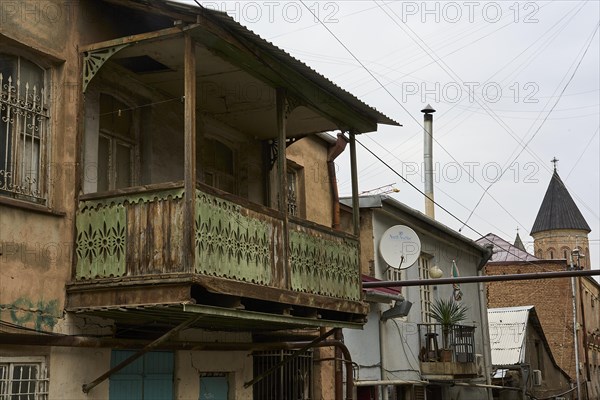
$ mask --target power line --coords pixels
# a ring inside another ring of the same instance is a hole
[[[524,151],[530,143],[540,131],[549,116],[558,104],[562,96],[573,79],[586,54],[589,49],[598,29],[600,24],[597,24],[578,62],[562,90],[554,103],[534,133],[527,141],[522,148],[511,161],[509,158],[505,164],[505,166],[501,172],[499,178],[501,178],[508,169]],[[491,182],[473,208],[466,220],[467,223],[474,212],[490,189],[498,180]],[[561,81],[565,79],[566,75],[565,76]]]

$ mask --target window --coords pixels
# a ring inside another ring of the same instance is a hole
[[[134,118],[132,107],[128,106],[123,102],[110,95],[102,93],[100,97],[99,116],[98,163],[97,169],[98,173],[97,191],[105,191],[132,186],[134,182],[134,160],[136,137]]]
[[[109,400],[152,400],[156,399],[167,400],[173,400],[173,386],[174,356],[173,352],[161,351],[147,353],[122,369],[114,373],[109,380]],[[113,350],[111,357],[111,368],[113,368],[137,352],[138,351],[120,350]]]
[[[49,115],[48,108],[48,94],[46,90],[46,71],[37,65],[23,57],[5,54],[0,54],[0,194],[20,199],[32,201],[42,204],[46,204],[46,185],[45,178],[47,161],[46,154]]]
[[[219,140],[215,139],[206,138],[203,143],[202,154],[202,158],[204,165],[204,177],[205,183],[209,185],[233,194],[237,194],[237,188],[235,174],[235,154],[234,150]]]
[[[48,384],[47,373],[44,357],[19,357],[17,358],[0,358],[0,400],[47,400]]]
[[[312,351],[301,355],[279,367],[277,370],[266,376],[261,380],[254,384],[254,398],[262,400],[298,400],[296,399],[308,400],[312,399],[312,368],[313,360]],[[253,354],[254,377],[260,376],[278,363],[290,356],[294,352],[287,350],[274,351],[258,352]]]
[[[421,320],[424,323],[431,323],[432,319],[430,313],[432,300],[431,287],[426,285],[420,287]],[[429,271],[430,267],[431,257],[427,255],[421,255],[418,260],[419,276],[420,279],[429,279]]]

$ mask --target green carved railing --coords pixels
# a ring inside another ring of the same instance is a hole
[[[273,255],[276,251],[273,247],[274,232],[281,232],[281,222],[262,214],[252,211],[237,204],[197,190],[196,195],[196,214],[195,218],[196,242],[195,272],[198,273],[270,286],[274,284]]]
[[[290,251],[289,256],[291,271],[291,290],[359,301],[361,297],[361,285],[359,269],[359,244],[357,240],[341,236],[331,231],[322,230],[315,228],[310,228],[290,222],[289,233],[289,245]]]
[[[183,260],[184,192],[182,187],[156,188],[152,190],[101,197],[90,195],[80,200],[76,224],[76,279],[80,280],[129,276],[129,277],[193,272],[199,274],[286,290],[358,301],[361,297],[358,241],[350,236],[314,224],[290,221],[288,225],[288,252],[284,251],[284,223],[280,214],[260,206],[248,204],[231,197],[226,198],[208,189],[196,189],[194,222],[195,238],[195,262],[192,271],[186,271]]]
[[[145,275],[161,273],[181,272],[183,267],[181,260],[182,252],[183,188],[178,188],[147,190],[108,197],[92,198],[80,201],[76,219],[76,280],[86,279],[116,277],[128,275]]]

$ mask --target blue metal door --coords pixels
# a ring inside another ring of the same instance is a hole
[[[200,376],[200,393],[199,400],[228,400],[228,382],[226,376]]]
[[[128,366],[112,375],[109,382],[109,400],[173,400],[173,372],[174,358],[172,352],[151,352],[146,354]],[[118,364],[135,353],[135,351],[121,350],[113,350],[111,360],[111,368]]]

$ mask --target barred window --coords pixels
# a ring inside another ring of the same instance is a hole
[[[313,387],[312,372],[313,356],[311,351],[307,352],[293,359],[289,360],[274,371],[266,375],[263,375],[279,363],[292,355],[294,351],[286,350],[271,351],[257,352],[253,353],[254,377],[264,376],[264,377],[253,385],[254,399],[269,400],[312,400],[311,396]]]
[[[18,358],[0,358],[0,400],[10,400],[14,399],[25,400],[47,400],[48,386],[47,372],[44,359],[43,357],[20,357]]]
[[[48,104],[48,94],[46,88],[46,71],[34,63],[22,57],[8,54],[0,54],[0,195],[46,204],[46,185],[45,178],[47,161],[45,152],[48,140],[48,123],[49,119]]]

